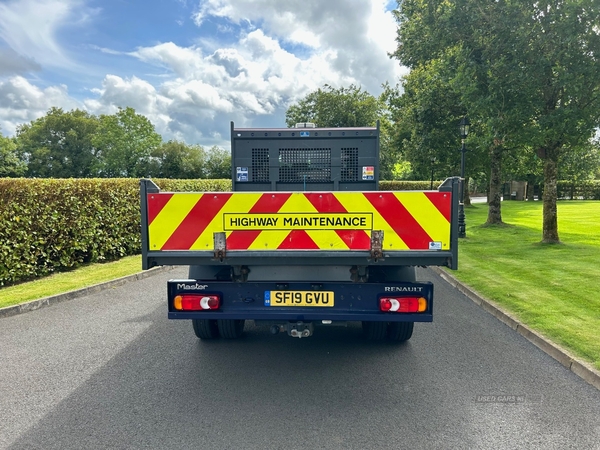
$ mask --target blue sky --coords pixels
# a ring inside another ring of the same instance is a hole
[[[287,108],[308,93],[326,84],[338,87],[357,84],[377,96],[384,82],[396,83],[405,70],[386,55],[395,48],[396,25],[390,12],[397,3],[383,0],[227,0],[0,0],[0,133],[13,136],[17,126],[43,116],[51,106],[84,109],[93,114],[113,113],[120,107],[131,106],[151,120],[164,139],[179,139],[191,144],[228,146],[229,121],[234,120],[237,126],[285,126],[284,117]]]

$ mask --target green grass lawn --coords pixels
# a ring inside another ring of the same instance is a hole
[[[122,258],[117,261],[98,264],[91,264],[83,266],[72,271],[59,273],[33,281],[0,289],[0,308],[50,296],[82,288],[136,273],[141,271],[141,255]]]
[[[502,203],[502,213],[505,226],[486,227],[487,205],[479,204],[466,208],[467,238],[459,241],[459,270],[451,272],[456,277],[507,310],[534,329],[600,369],[600,263],[600,202],[588,201],[572,201],[558,202],[560,245],[541,245],[542,204],[538,202],[509,202]],[[0,289],[0,307],[11,305],[84,287],[135,273],[141,271],[141,256],[131,256],[115,262],[91,265],[24,284]]]
[[[590,201],[564,201],[558,203],[559,234],[562,244],[556,245],[545,245],[540,243],[542,236],[542,204],[538,202],[508,202],[502,203],[502,216],[505,226],[484,226],[487,216],[487,205],[481,204],[466,208],[467,238],[459,241],[459,270],[452,273],[460,280],[511,312],[523,322],[547,337],[600,369],[600,273],[600,202]]]

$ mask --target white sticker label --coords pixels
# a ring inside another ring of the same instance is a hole
[[[368,180],[374,180],[374,166],[363,166],[362,169],[362,179],[363,181]]]
[[[430,242],[429,245],[429,250],[441,250],[442,248],[442,242],[437,241],[435,242]]]
[[[248,167],[237,167],[236,170],[236,181],[239,182],[248,182]]]

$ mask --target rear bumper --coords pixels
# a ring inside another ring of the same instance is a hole
[[[431,322],[433,318],[433,284],[428,282],[418,283],[390,283],[314,282],[238,282],[191,280],[169,280],[168,285],[168,319],[244,319],[306,322],[327,320],[336,321],[375,321],[398,322]],[[272,291],[291,291],[334,292],[334,306],[267,306],[264,293]],[[179,311],[172,306],[175,296],[186,293],[220,295],[222,308],[212,311]],[[384,296],[389,297],[424,297],[427,301],[427,309],[421,313],[382,312],[379,308],[379,299]]]

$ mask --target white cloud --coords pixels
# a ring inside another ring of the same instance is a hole
[[[150,47],[143,47],[131,53],[132,56],[136,57],[145,62],[153,63],[157,63],[171,70],[180,77],[188,77],[194,74],[199,68],[198,64],[202,59],[202,55],[200,50],[194,47],[184,48],[177,45],[171,42],[166,42]]]
[[[396,24],[392,15],[387,9],[387,0],[330,0],[326,2],[319,0],[306,0],[300,3],[294,0],[203,0],[200,4],[194,18],[197,25],[202,26],[203,22],[212,17],[224,18],[238,25],[248,21],[259,25],[265,34],[279,40],[284,44],[309,46],[312,55],[327,55],[331,66],[326,66],[322,69],[331,68],[338,72],[341,78],[354,80],[372,93],[376,93],[384,81],[394,82],[403,73],[398,63],[388,58],[387,54],[395,49]]]
[[[154,86],[148,82],[135,76],[125,79],[118,76],[108,74],[102,82],[102,88],[91,91],[98,96],[97,98],[84,100],[85,108],[94,114],[112,114],[116,112],[118,107],[124,108],[131,107],[135,109],[137,113],[148,117],[160,133],[168,133],[168,125],[170,121],[168,114],[169,105],[172,100],[158,93]]]
[[[0,125],[3,134],[11,135],[15,133],[16,127],[21,124],[30,122],[44,115],[52,106],[61,107],[66,110],[81,108],[81,104],[70,97],[66,86],[62,85],[49,87],[42,89],[33,85],[27,80],[20,76],[15,76],[3,82],[0,80]]]

